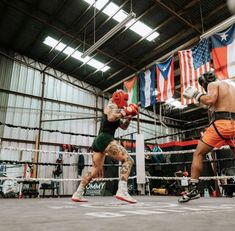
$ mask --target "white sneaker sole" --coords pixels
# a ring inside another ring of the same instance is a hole
[[[180,203],[185,203],[192,200],[199,199],[200,197],[200,195],[198,195],[192,198],[185,199],[181,197],[178,201]]]
[[[135,201],[128,200],[123,197],[119,196],[116,195],[116,197],[115,195],[116,199],[124,201],[130,203],[137,203],[136,199]]]
[[[88,200],[84,199],[83,200],[72,198],[70,199],[74,202],[88,202]]]

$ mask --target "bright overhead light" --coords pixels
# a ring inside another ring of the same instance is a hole
[[[86,2],[91,5],[94,4],[94,8],[95,7],[99,10],[103,8],[103,6],[107,4],[108,0],[83,0]]]
[[[108,40],[114,35],[118,32],[129,22],[135,17],[135,15],[134,13],[130,13],[126,18],[114,27],[101,38],[94,44],[83,53],[81,57],[84,58],[89,55],[93,52]]]
[[[159,36],[159,33],[157,32],[153,32],[151,35],[146,38],[148,41],[152,41],[153,40]]]
[[[142,22],[141,21],[137,21],[133,20],[126,25],[127,27],[133,24],[135,24],[129,28],[129,29],[136,33],[142,37],[144,37],[149,34],[150,34],[147,38],[146,36],[146,40],[151,41],[155,39],[155,38],[159,36],[159,33],[157,32],[153,32],[151,35],[150,33],[154,30]],[[128,13],[121,9],[122,10],[119,10],[119,6],[112,2],[111,2],[101,11],[104,13],[108,16],[110,17],[113,15],[114,15],[112,18],[117,21],[120,22],[125,19],[125,18],[128,14]],[[108,1],[106,0],[98,0],[93,6],[100,10]],[[96,1],[94,0],[83,0],[86,2],[91,5],[92,4]]]
[[[143,23],[139,21],[138,20],[135,24],[130,27],[131,30],[143,37],[144,37],[151,33],[152,29]],[[150,41],[157,37],[158,35],[159,37],[159,33],[155,32],[154,32],[155,34],[150,37],[149,35],[148,38],[145,38]]]
[[[64,54],[69,55],[74,58],[82,62],[82,63],[86,63],[86,64],[91,66],[100,71],[105,72],[110,69],[110,67],[105,65],[105,64],[95,59],[88,56],[84,58],[82,58],[82,52],[77,51],[76,52],[74,48],[68,46],[63,52]],[[58,51],[62,51],[66,46],[66,44],[62,43],[55,39],[49,36],[47,36],[43,42],[45,44],[53,48]]]
[[[109,16],[111,16],[115,14],[118,10],[119,9],[118,5],[114,4],[115,3],[110,2],[103,10],[102,12]],[[123,20],[122,18],[121,22]]]

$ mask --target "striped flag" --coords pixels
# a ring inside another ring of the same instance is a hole
[[[140,73],[140,95],[141,107],[147,107],[156,103],[155,86],[155,65],[149,69],[144,72]]]
[[[235,48],[235,25],[233,25],[224,31],[211,36],[212,46],[212,56],[215,73],[216,76],[221,79],[225,79],[230,78],[235,76],[235,52],[234,54]]]
[[[163,102],[170,98],[172,98],[174,94],[174,59],[172,55],[170,58],[169,58],[165,61],[161,63],[156,64],[157,85],[157,101],[159,102]]]
[[[128,104],[133,103],[137,104],[138,100],[137,99],[137,77],[135,77],[127,81],[125,81],[123,87],[125,92],[126,91],[128,94]]]
[[[181,102],[183,105],[192,103],[196,102],[192,99],[189,100],[184,98],[183,97],[182,95],[184,90],[189,86],[193,86],[197,88],[199,90],[203,92],[204,90],[198,83],[198,77],[202,75],[204,73],[210,71],[210,62],[211,58],[210,55],[209,42],[206,38],[197,45],[192,48],[192,49],[180,51],[178,52],[180,65],[180,70],[181,92]]]

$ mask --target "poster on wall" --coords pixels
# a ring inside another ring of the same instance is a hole
[[[87,187],[86,186],[86,191],[85,195],[88,196],[103,196],[105,195],[106,183],[107,182],[98,182],[94,181],[94,182],[89,183]]]

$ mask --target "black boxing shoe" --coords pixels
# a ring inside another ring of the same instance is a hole
[[[189,201],[192,200],[200,198],[200,194],[197,188],[197,186],[193,186],[191,191],[187,193],[180,198],[179,198],[178,202],[180,203],[184,203]]]

